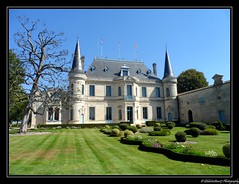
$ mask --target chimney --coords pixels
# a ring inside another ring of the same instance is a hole
[[[223,77],[223,75],[216,74],[211,78],[214,79],[214,85],[219,85],[223,83],[222,79]]]
[[[157,72],[156,63],[153,63],[153,72],[157,77]]]

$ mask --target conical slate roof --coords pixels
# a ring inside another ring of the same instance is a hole
[[[164,77],[163,78],[169,77],[173,77],[174,76],[170,61],[167,49],[166,51],[165,58],[165,64],[164,73]]]
[[[77,41],[75,50],[73,62],[72,67],[72,71],[83,71],[83,69],[81,61],[80,46],[78,38]]]

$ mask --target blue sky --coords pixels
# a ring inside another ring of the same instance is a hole
[[[24,16],[28,17],[32,20],[40,19],[41,22],[46,24],[46,27],[57,32],[63,31],[66,39],[61,48],[69,50],[69,60],[74,52],[77,38],[79,38],[81,49],[81,54],[85,56],[85,69],[86,71],[95,57],[106,57],[110,59],[138,60],[144,62],[147,67],[152,70],[152,63],[157,63],[157,69],[158,77],[162,80],[164,69],[165,51],[167,46],[173,70],[175,76],[188,69],[192,68],[204,73],[205,76],[210,85],[213,84],[212,78],[215,73],[220,74],[224,76],[223,81],[230,80],[230,9],[162,9],[66,9],[9,9],[9,48],[12,49],[16,48],[16,44],[14,43],[13,34],[22,28],[21,27],[15,16]],[[100,39],[103,39],[103,46],[100,48]],[[138,46],[134,50],[134,43]]]

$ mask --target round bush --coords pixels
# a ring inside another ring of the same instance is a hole
[[[152,131],[153,131],[152,127],[142,127],[139,132],[142,133],[148,133]]]
[[[130,130],[135,133],[136,131],[137,133],[137,127],[135,126],[131,126],[129,125],[127,129]]]
[[[175,132],[175,137],[178,143],[179,142],[185,142],[186,140],[186,133],[184,132],[177,132],[176,134]]]
[[[202,130],[200,134],[203,135],[217,135],[218,134],[218,130],[216,129],[209,128],[205,129],[203,132]]]
[[[154,127],[154,131],[161,131],[162,128],[160,127]]]
[[[161,127],[161,124],[159,123],[155,123],[154,127]]]
[[[134,135],[134,133],[130,130],[126,129],[124,132],[124,137],[127,137],[129,135]]]
[[[224,145],[222,149],[225,156],[225,157],[230,158],[230,143],[228,143]]]
[[[136,128],[138,129],[142,128],[142,125],[140,124],[136,124]]]
[[[199,131],[201,130],[195,127],[193,128],[191,128],[191,135],[194,137],[198,137],[199,136],[201,131]]]
[[[105,128],[110,128],[110,126],[109,125],[105,125]]]
[[[149,136],[167,136],[171,134],[171,131],[168,129],[163,129],[160,131],[153,131],[149,132]]]
[[[114,128],[113,130],[112,128],[111,135],[112,136],[119,137],[120,135],[120,130],[116,128]]]
[[[175,123],[173,122],[167,122],[166,124],[169,129],[173,129],[175,127]]]
[[[126,123],[122,123],[120,124],[119,125],[119,126],[121,130],[125,130],[130,126]]]

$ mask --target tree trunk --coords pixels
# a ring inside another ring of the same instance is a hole
[[[23,119],[21,123],[21,124],[20,128],[19,133],[26,133],[27,131],[28,124],[30,117],[30,111],[31,113],[30,108],[27,107],[24,112]]]

